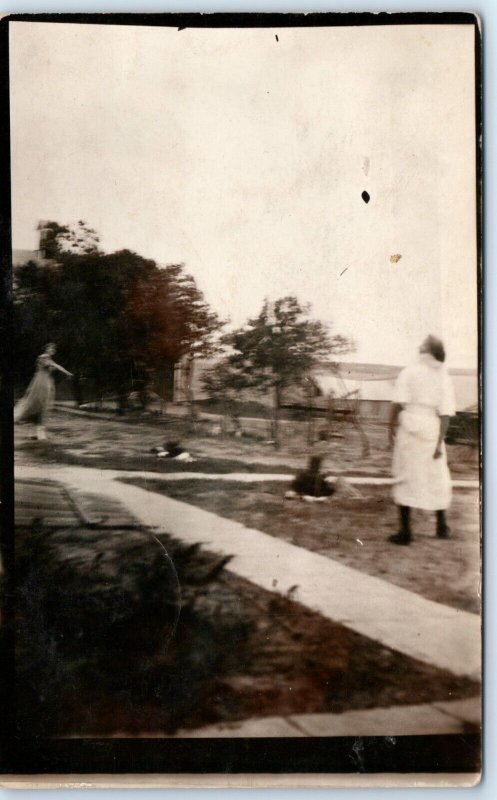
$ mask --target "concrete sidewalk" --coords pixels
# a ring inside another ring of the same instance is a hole
[[[209,738],[296,737],[351,737],[385,736],[387,731],[390,737],[402,736],[459,734],[479,731],[481,712],[479,698],[472,698],[467,700],[351,711],[340,714],[334,713],[304,714],[257,718],[236,722],[206,726],[195,730],[181,729],[172,738]],[[164,734],[156,733],[158,739]]]
[[[473,697],[466,700],[455,700],[448,702],[426,703],[410,706],[391,706],[387,708],[370,708],[358,711],[346,711],[342,714],[291,714],[287,716],[259,717],[231,722],[221,722],[199,728],[181,728],[173,734],[168,734],[159,729],[131,735],[125,731],[115,731],[110,738],[169,739],[231,739],[324,737],[345,736],[351,737],[378,736],[394,738],[398,736],[426,736],[477,733],[481,730],[481,706],[479,697]],[[67,738],[107,738],[101,735],[87,734],[83,737],[79,735]]]
[[[181,480],[206,480],[249,483],[258,482],[291,482],[295,476],[291,473],[247,473],[243,472],[223,473],[175,472],[166,473],[149,471],[123,470],[105,470],[106,474],[113,479],[141,477],[146,480],[174,481]],[[337,475],[326,477],[331,484],[340,479],[351,485],[376,486],[392,486],[395,479],[386,477]],[[479,481],[465,479],[452,481],[452,487],[460,489],[479,489]]]
[[[96,469],[47,465],[42,467],[18,467],[15,472],[21,477],[47,477],[67,483],[74,491],[107,495],[124,504],[142,524],[159,528],[188,543],[200,542],[213,551],[233,556],[229,570],[265,589],[285,595],[291,590],[293,599],[331,619],[390,648],[455,674],[480,680],[481,625],[479,616],[430,601],[416,594],[269,535],[185,503],[127,484],[120,483],[117,478],[126,474]]]
[[[480,731],[481,721],[480,697],[465,700],[408,705],[352,711],[341,713],[314,713],[279,716],[257,717],[239,721],[218,723],[196,729],[184,728],[173,734],[165,734],[162,730],[148,731],[134,738],[259,738],[346,737],[392,737],[426,735],[442,735],[476,733]],[[129,733],[119,731],[112,734],[112,738],[129,738]]]

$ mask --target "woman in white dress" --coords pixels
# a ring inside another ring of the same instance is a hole
[[[410,523],[410,508],[417,508],[436,512],[436,536],[444,540],[451,535],[444,515],[451,503],[451,481],[444,442],[451,416],[455,415],[455,403],[453,387],[444,363],[445,353],[442,342],[432,336],[428,336],[419,349],[419,362],[403,370],[397,378],[390,420],[389,439],[394,448],[392,469],[394,478],[393,495],[394,501],[399,507],[401,528],[399,533],[389,537],[390,542],[401,545],[408,545],[412,539]]]
[[[14,411],[14,422],[34,422],[36,426],[36,435],[39,440],[47,439],[45,424],[47,414],[51,407],[55,396],[55,385],[52,373],[56,370],[61,372],[68,377],[72,377],[72,374],[53,361],[52,357],[56,350],[56,344],[48,343],[45,348],[43,353],[37,358],[35,374],[24,395],[16,405]]]

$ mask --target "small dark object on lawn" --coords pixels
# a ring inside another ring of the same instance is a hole
[[[170,441],[165,443],[164,449],[168,454],[168,458],[175,458],[184,452],[184,448],[181,447],[178,442]]]
[[[308,468],[304,471],[298,473],[295,478],[292,484],[292,489],[300,495],[306,495],[316,497],[320,497],[331,496],[334,492],[334,487],[327,482],[324,474],[320,470],[322,456],[312,456],[309,461]]]

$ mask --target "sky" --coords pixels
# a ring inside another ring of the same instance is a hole
[[[400,365],[412,361],[419,343],[429,331],[444,338],[451,367],[477,366],[476,211],[473,28],[453,25],[208,30],[31,23],[10,23],[13,248],[37,248],[37,220],[50,219],[65,223],[83,219],[99,231],[103,250],[132,249],[163,264],[183,262],[215,310],[237,326],[258,313],[263,301],[291,294],[312,305],[312,314],[357,343],[352,360]],[[371,197],[367,205],[360,196],[366,190]]]

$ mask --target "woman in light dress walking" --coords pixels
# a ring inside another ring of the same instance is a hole
[[[52,373],[57,370],[68,377],[73,377],[71,373],[53,361],[52,357],[56,350],[56,344],[48,343],[36,362],[36,372],[24,395],[16,405],[14,411],[14,422],[33,422],[36,426],[36,439],[43,440],[47,439],[46,426],[46,418],[55,398],[55,385]]]
[[[410,509],[415,508],[436,512],[436,537],[446,539],[451,534],[444,515],[451,503],[451,482],[444,441],[451,417],[455,414],[454,390],[448,373],[444,365],[445,355],[443,342],[429,335],[419,349],[419,362],[403,370],[397,378],[390,420],[389,437],[394,449],[392,470],[394,478],[393,495],[394,502],[399,506],[400,520],[400,532],[388,538],[390,542],[400,545],[408,545],[412,539]]]

